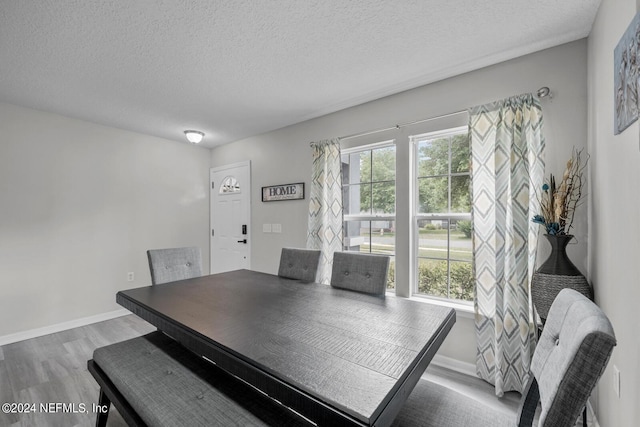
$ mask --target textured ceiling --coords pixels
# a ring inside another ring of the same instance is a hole
[[[0,2],[0,101],[56,113],[183,142],[183,130],[193,128],[207,133],[202,144],[210,147],[258,134],[525,54],[586,37],[590,31],[600,0],[397,0],[393,1],[371,0],[172,0],[8,0]]]

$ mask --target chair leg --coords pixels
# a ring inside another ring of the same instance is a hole
[[[101,387],[100,391],[98,404],[100,407],[97,412],[96,423],[96,427],[106,427],[107,420],[110,406],[111,402],[108,396],[104,392]],[[103,411],[102,408],[107,409]]]
[[[538,385],[534,375],[530,372],[529,380],[524,390],[517,414],[517,427],[530,427],[533,425],[533,421],[538,403],[540,398],[539,393]]]
[[[583,412],[583,427],[588,427],[587,420],[587,406],[585,406]]]

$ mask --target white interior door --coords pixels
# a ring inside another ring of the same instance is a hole
[[[220,167],[212,168],[210,172],[211,182],[211,216],[210,220],[211,226],[210,269],[212,274],[240,269],[250,269],[251,238],[250,217],[251,186],[250,173],[250,161]]]

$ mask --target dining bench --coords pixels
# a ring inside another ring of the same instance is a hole
[[[88,363],[88,369],[100,386],[100,392],[96,422],[96,426],[106,426],[108,411],[112,403],[129,426],[220,426],[235,425],[258,426],[308,426],[312,424],[251,386],[221,369],[211,362],[196,355],[162,332],[157,331],[146,335],[96,349]]]

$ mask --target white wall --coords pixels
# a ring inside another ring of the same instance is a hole
[[[151,284],[146,255],[146,249],[187,245],[201,246],[205,268],[208,272],[208,176],[210,157],[209,150],[90,123],[52,114],[0,103],[0,337],[117,310],[115,295],[119,290]],[[135,272],[135,282],[127,282],[128,271]]]
[[[590,219],[590,276],[594,285],[596,302],[602,307],[612,321],[618,342],[608,366],[598,386],[597,403],[598,418],[602,427],[615,426],[637,426],[640,422],[640,319],[637,313],[640,299],[640,199],[640,141],[638,121],[619,135],[614,136],[614,72],[613,53],[615,47],[636,13],[636,0],[603,0],[588,42],[589,138],[591,190]],[[621,392],[619,398],[615,395],[612,383],[613,365],[619,367]]]
[[[252,269],[275,273],[277,269],[281,246],[305,247],[306,238],[308,197],[303,201],[262,203],[260,199],[261,186],[305,181],[308,189],[310,182],[311,160],[310,141],[342,136],[453,112],[526,92],[534,92],[542,86],[549,86],[554,93],[554,99],[543,101],[548,171],[560,175],[573,147],[585,148],[587,139],[586,40],[581,40],[385,98],[275,131],[228,144],[212,150],[211,159],[212,167],[250,159],[252,162],[252,239]],[[443,346],[440,354],[470,363],[475,363],[475,345],[472,319],[459,317],[456,325]],[[396,261],[398,288],[408,289],[409,265],[407,260],[410,242],[409,227],[410,213],[398,203],[397,257]],[[397,186],[398,198],[408,199],[408,173],[409,146],[406,140],[407,130],[398,131],[397,164]],[[582,271],[586,273],[587,251],[586,208],[578,212],[575,233],[579,243],[569,248],[570,257]],[[262,234],[262,223],[283,223],[282,234]],[[541,241],[543,260],[548,250]]]

